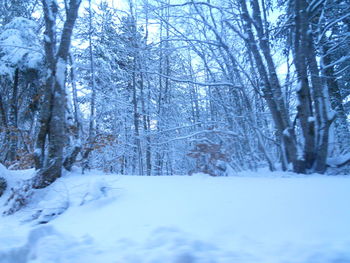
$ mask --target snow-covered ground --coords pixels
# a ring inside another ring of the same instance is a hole
[[[38,191],[31,205],[13,216],[0,217],[0,263],[184,263],[350,263],[350,177],[340,177],[312,176],[306,177],[283,173],[269,173],[247,174],[243,177],[219,177],[215,178],[203,175],[187,176],[169,176],[151,177],[104,175],[93,172],[87,175],[68,174],[47,189]],[[11,185],[20,177],[29,177],[32,171],[17,172],[1,169],[0,173],[6,173]],[[0,200],[0,211],[4,210],[3,204],[9,191]],[[46,225],[38,223],[49,221]]]

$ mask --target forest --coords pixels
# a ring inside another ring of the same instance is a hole
[[[350,131],[349,126],[350,102],[349,69],[350,2],[341,0],[301,0],[279,1],[267,0],[183,1],[161,0],[120,1],[42,0],[2,0],[0,11],[0,135],[1,147],[0,162],[11,170],[35,168],[36,176],[24,188],[40,189],[49,185],[75,165],[83,172],[92,169],[124,175],[180,175],[201,172],[214,176],[223,176],[237,172],[267,167],[272,171],[280,170],[306,174],[349,174]]]
[[[0,263],[310,263],[350,263],[350,258],[350,175],[350,0],[0,0]]]

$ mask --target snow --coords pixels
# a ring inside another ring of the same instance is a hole
[[[288,128],[287,128],[283,131],[283,135],[287,137],[290,137],[290,133]]]
[[[298,81],[296,88],[296,92],[300,92],[302,88],[302,82],[300,81]]]
[[[311,122],[309,123],[314,122],[315,122],[315,117],[311,116],[308,117],[308,122]]]
[[[38,69],[42,63],[43,57],[36,31],[38,25],[33,21],[20,17],[16,17],[11,22],[6,25],[0,35],[0,75],[7,75],[13,77],[14,68],[19,67],[24,70],[31,69]]]
[[[40,155],[42,154],[42,149],[38,148],[35,148],[34,153],[34,154],[39,156]]]
[[[56,75],[57,81],[59,84],[61,88],[63,88],[65,87],[64,82],[65,84],[66,67],[67,65],[66,61],[61,58],[59,58],[56,65]],[[56,97],[61,95],[57,94],[56,93]]]
[[[349,160],[350,160],[350,153],[348,153],[346,154],[330,158],[328,158],[327,163],[329,165],[332,167],[337,167],[337,166],[342,164]]]
[[[99,262],[110,263],[114,262],[123,263],[211,263],[254,262],[279,263],[283,262],[298,263],[350,263],[350,211],[349,207],[350,193],[350,177],[331,177],[315,175],[300,176],[290,173],[260,171],[256,173],[247,172],[232,177],[210,177],[204,174],[197,174],[193,176],[156,176],[152,177],[105,175],[101,172],[94,171],[82,176],[75,172],[66,174],[47,189],[40,190],[35,194],[32,204],[15,215],[0,218],[0,263],[61,263]],[[33,171],[7,171],[7,177],[18,178],[27,178]],[[45,224],[38,224],[44,220],[51,222]],[[13,186],[16,180],[9,182]]]
[[[334,120],[336,116],[336,111],[332,110],[329,105],[327,105],[327,110],[328,108],[327,115],[327,120]],[[330,103],[326,103],[328,104]]]

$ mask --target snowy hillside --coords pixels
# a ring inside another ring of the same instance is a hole
[[[350,178],[318,176],[300,177],[290,174],[275,173],[253,174],[243,177],[209,177],[204,175],[147,177],[133,176],[119,176],[91,173],[87,175],[68,174],[46,189],[37,192],[32,204],[24,210],[14,215],[0,218],[0,263],[7,263],[165,263],[300,263],[350,263]],[[17,177],[28,177],[32,171],[20,172],[2,170],[13,186]],[[7,194],[1,198],[1,212],[5,209],[3,205]],[[51,221],[46,224],[39,224],[47,221]]]

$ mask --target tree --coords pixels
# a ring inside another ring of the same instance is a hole
[[[38,134],[35,153],[36,167],[39,170],[33,185],[36,188],[42,188],[49,185],[61,176],[64,160],[63,156],[66,137],[65,128],[65,118],[66,102],[65,85],[67,61],[69,52],[74,25],[77,18],[81,0],[70,0],[66,10],[66,18],[58,45],[58,49],[56,50],[57,41],[56,34],[56,19],[58,11],[58,6],[56,2],[52,0],[42,0],[45,23],[45,46],[46,64],[48,71],[48,76],[46,80],[43,99],[45,103],[41,108],[40,121],[40,130]],[[46,142],[48,145],[47,155],[45,152]]]
[[[0,2],[0,25],[5,25],[9,23],[13,18],[17,17],[21,17],[29,19],[32,19],[32,14],[37,10],[38,6],[38,1],[36,0],[4,0]]]
[[[280,1],[263,0],[157,1],[128,1],[129,10],[119,10],[111,7],[109,1],[88,1],[80,19],[76,19],[81,1],[75,0],[57,2],[53,0],[42,1],[43,19],[34,14],[39,23],[23,18],[9,22],[12,15],[29,17],[40,6],[34,1],[17,1],[2,1],[3,8],[0,13],[1,32],[0,54],[1,78],[0,100],[1,140],[4,146],[2,160],[13,168],[32,165],[32,160],[27,161],[33,153],[37,175],[33,187],[42,189],[60,177],[62,168],[70,170],[75,162],[79,165],[125,174],[155,175],[187,173],[197,167],[205,167],[205,162],[217,160],[211,164],[210,173],[224,174],[222,167],[235,170],[256,169],[267,164],[271,170],[282,169],[302,173],[325,172],[328,165],[326,159],[349,152],[348,61],[349,4],[345,1],[310,1],[302,0]],[[11,40],[15,31],[22,47],[1,45]],[[41,33],[40,24],[45,24],[44,42],[40,43],[37,36]],[[70,45],[73,27],[77,28],[71,50]],[[28,62],[40,57],[34,67]],[[13,21],[27,21],[18,25]],[[44,43],[44,53],[39,48]],[[198,158],[205,161],[196,164]],[[193,151],[197,157],[190,158]],[[280,16],[275,22],[277,12]]]
[[[313,6],[310,11],[314,18],[312,22],[314,26],[312,28],[315,40],[315,45],[318,54],[321,58],[320,69],[322,75],[327,86],[332,110],[336,113],[336,118],[334,122],[335,138],[331,138],[333,154],[345,153],[349,152],[350,142],[350,129],[347,117],[349,110],[346,110],[344,99],[349,95],[348,78],[349,69],[348,71],[349,59],[348,50],[350,23],[349,15],[350,3],[339,1],[330,2],[326,1],[320,5]]]
[[[0,36],[0,51],[1,81],[2,87],[0,96],[1,104],[0,110],[2,117],[3,136],[4,146],[2,150],[3,154],[2,160],[7,166],[16,164],[22,152],[31,153],[32,142],[24,141],[26,135],[29,135],[34,125],[34,116],[37,109],[35,105],[35,101],[40,89],[40,83],[43,73],[42,69],[44,56],[40,49],[40,43],[37,35],[38,27],[37,23],[28,19],[20,17],[16,17],[5,26]]]

